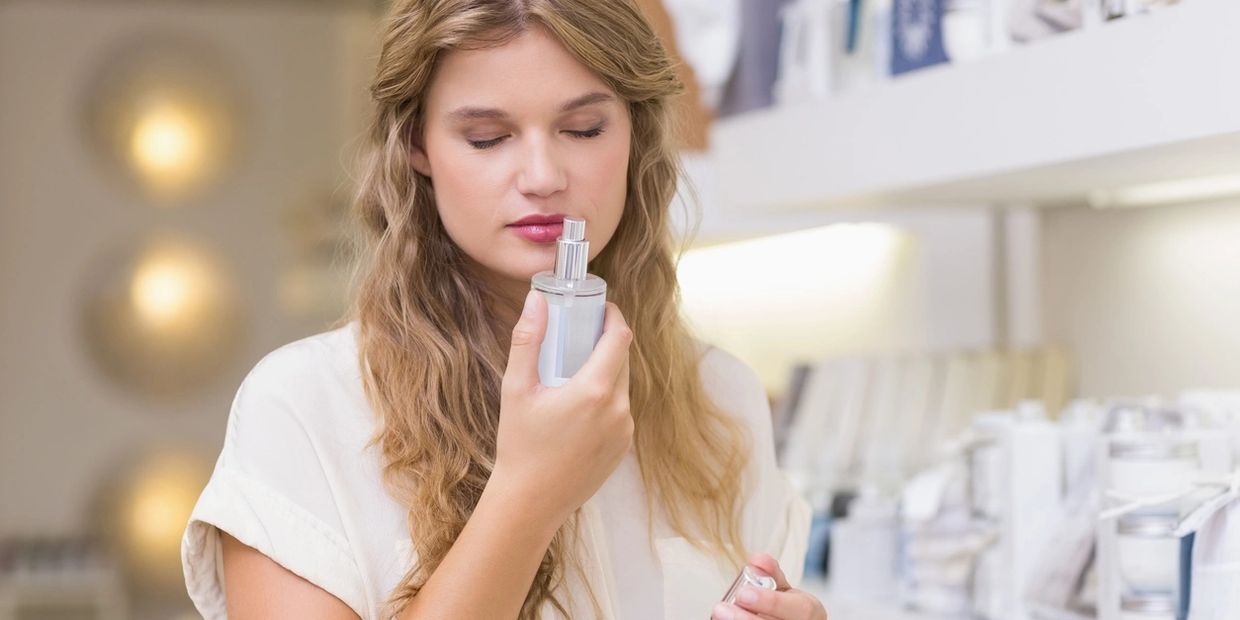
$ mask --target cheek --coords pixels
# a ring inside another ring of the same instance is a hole
[[[617,227],[623,213],[627,195],[627,172],[629,156],[629,147],[627,137],[600,157],[592,161],[591,169],[587,177],[593,180],[589,193],[596,208],[596,212],[593,218],[598,225],[592,236],[592,254],[597,254],[609,240]]]
[[[487,241],[481,238],[489,228],[486,224],[490,223],[495,216],[492,205],[498,204],[496,193],[496,181],[487,177],[493,173],[480,166],[468,154],[448,146],[437,149],[431,163],[434,176],[433,184],[436,204],[443,224],[453,241],[463,248],[470,249]]]

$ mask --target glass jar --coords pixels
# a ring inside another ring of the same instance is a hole
[[[1122,595],[1120,606],[1120,620],[1176,620],[1176,598],[1172,595],[1159,595],[1144,593]]]
[[[1107,480],[1109,489],[1125,497],[1146,498],[1171,494],[1186,490],[1191,485],[1199,467],[1198,445],[1195,441],[1160,435],[1119,437],[1111,440],[1108,451],[1108,465]]]
[[[1178,522],[1178,515],[1166,513],[1157,514],[1135,513],[1119,517],[1117,524],[1117,552],[1120,575],[1126,589],[1134,593],[1174,597],[1179,578],[1180,539],[1174,535]]]

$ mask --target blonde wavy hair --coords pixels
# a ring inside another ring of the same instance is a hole
[[[632,0],[397,0],[389,10],[371,94],[376,103],[354,212],[363,230],[365,247],[351,315],[360,325],[359,353],[367,397],[380,421],[374,441],[382,450],[386,488],[406,507],[416,560],[387,600],[393,614],[415,597],[450,549],[477,504],[494,464],[502,376],[506,367],[510,332],[496,321],[495,310],[504,302],[467,268],[467,257],[450,239],[440,221],[430,180],[413,170],[410,145],[420,142],[426,92],[441,53],[501,45],[537,24],[545,28],[626,102],[632,119],[626,203],[616,232],[589,269],[609,282],[609,299],[619,306],[635,335],[630,350],[631,411],[635,419],[634,441],[651,516],[660,507],[672,529],[723,561],[743,563],[746,553],[739,531],[744,468],[751,450],[743,426],[709,400],[699,376],[700,350],[681,319],[670,211],[680,165],[672,129],[671,100],[684,91],[670,57]],[[558,530],[539,567],[519,616],[534,619],[545,602],[568,614],[556,591],[570,565],[581,569],[572,552],[580,513]]]

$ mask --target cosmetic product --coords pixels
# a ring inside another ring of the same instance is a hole
[[[1164,558],[1161,564],[1151,557],[1161,541],[1137,533],[1153,533],[1155,524],[1149,515],[1164,514],[1166,520],[1179,519],[1199,501],[1193,492],[1205,467],[1201,439],[1185,431],[1183,415],[1150,402],[1138,405],[1113,407],[1104,426],[1108,434],[1099,443],[1098,458],[1103,512],[1112,516],[1098,520],[1096,551],[1097,617],[1106,620],[1137,618],[1174,618],[1178,597],[1178,545],[1164,546]],[[1171,541],[1178,544],[1180,535],[1173,531]],[[1168,570],[1176,571],[1168,583]],[[1170,606],[1169,616],[1162,610]]]
[[[898,503],[892,498],[885,497],[874,488],[863,488],[850,506],[846,517],[832,523],[829,565],[841,569],[831,574],[832,589],[842,592],[848,592],[851,599],[861,602],[886,603],[897,598],[899,578],[898,567],[900,552],[899,544],[900,534],[898,515]]]
[[[1180,522],[1175,534],[1181,537],[1180,572],[1180,609],[1191,609],[1191,620],[1233,620],[1240,609],[1240,588],[1235,587],[1240,581],[1240,485],[1229,485],[1227,489],[1201,504]],[[1181,617],[1189,617],[1186,611]]]
[[[969,483],[968,487],[971,513],[974,517],[985,519],[997,519],[1003,515],[1002,504],[1007,483],[1004,477],[1004,457],[997,439],[993,437],[982,437],[975,443],[967,447],[965,452],[969,469]]]
[[[1174,535],[1178,522],[1178,515],[1166,513],[1134,513],[1120,517],[1117,524],[1119,567],[1121,580],[1127,590],[1139,593],[1147,593],[1171,596],[1175,592],[1179,576],[1180,539]]]
[[[1176,606],[1174,597],[1170,595],[1142,594],[1131,594],[1122,596],[1120,606],[1120,620],[1174,620],[1176,616],[1175,612]]]
[[[1027,43],[1080,28],[1088,23],[1087,12],[1096,14],[1100,21],[1103,10],[1097,4],[1108,0],[1002,0],[1001,12],[1006,16],[1011,38],[1014,42]],[[1086,9],[1086,5],[1093,7],[1092,10]]]
[[[777,75],[773,88],[775,102],[782,104],[791,104],[824,99],[832,94],[835,76],[831,73],[831,64],[833,44],[835,3],[831,0],[793,0],[781,9],[781,37]]]
[[[748,565],[745,565],[721,600],[723,602],[731,604],[735,602],[736,597],[744,586],[749,585],[754,587],[772,590],[776,590],[776,583],[773,577],[768,576]]]
[[[532,277],[531,287],[543,295],[547,303],[547,328],[541,345],[538,365],[540,381],[543,385],[556,387],[564,384],[583,366],[602,334],[606,300],[606,281],[586,271],[589,258],[589,242],[585,240],[585,220],[566,218],[558,241],[554,270],[541,272]]]
[[[848,0],[847,13],[847,33],[845,41],[845,51],[848,55],[856,53],[858,49],[859,31],[859,25],[861,21],[862,5],[861,0]]]
[[[1127,10],[1127,0],[1102,0],[1102,4],[1101,9],[1104,20],[1109,21],[1124,17]]]
[[[945,0],[894,0],[892,18],[891,74],[895,76],[911,71],[942,63],[948,60],[943,44],[942,17]]]
[[[949,0],[945,2],[942,23],[945,50],[950,61],[956,63],[970,60],[986,55],[988,44],[990,3],[986,0]]]
[[[1113,439],[1109,447],[1108,480],[1110,490],[1126,496],[1137,497],[1156,496],[1183,491],[1190,486],[1199,466],[1197,442],[1157,435]]]
[[[973,581],[973,604],[976,615],[986,619],[1029,620],[1034,617],[1025,595],[1031,589],[1039,560],[1063,513],[1062,436],[1058,426],[1048,421],[1043,407],[1034,401],[1021,401],[1013,411],[980,413],[975,417],[972,428],[978,440],[969,454],[971,487],[970,514],[976,523],[989,525],[995,533],[994,543],[979,556]]]

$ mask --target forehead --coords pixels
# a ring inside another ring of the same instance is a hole
[[[533,25],[501,45],[477,49],[454,49],[442,54],[427,94],[428,113],[433,116],[448,114],[458,106],[480,106],[501,108],[513,114],[528,113],[554,113],[566,102],[592,91],[614,94],[604,81],[578,60],[551,34],[539,25]]]

